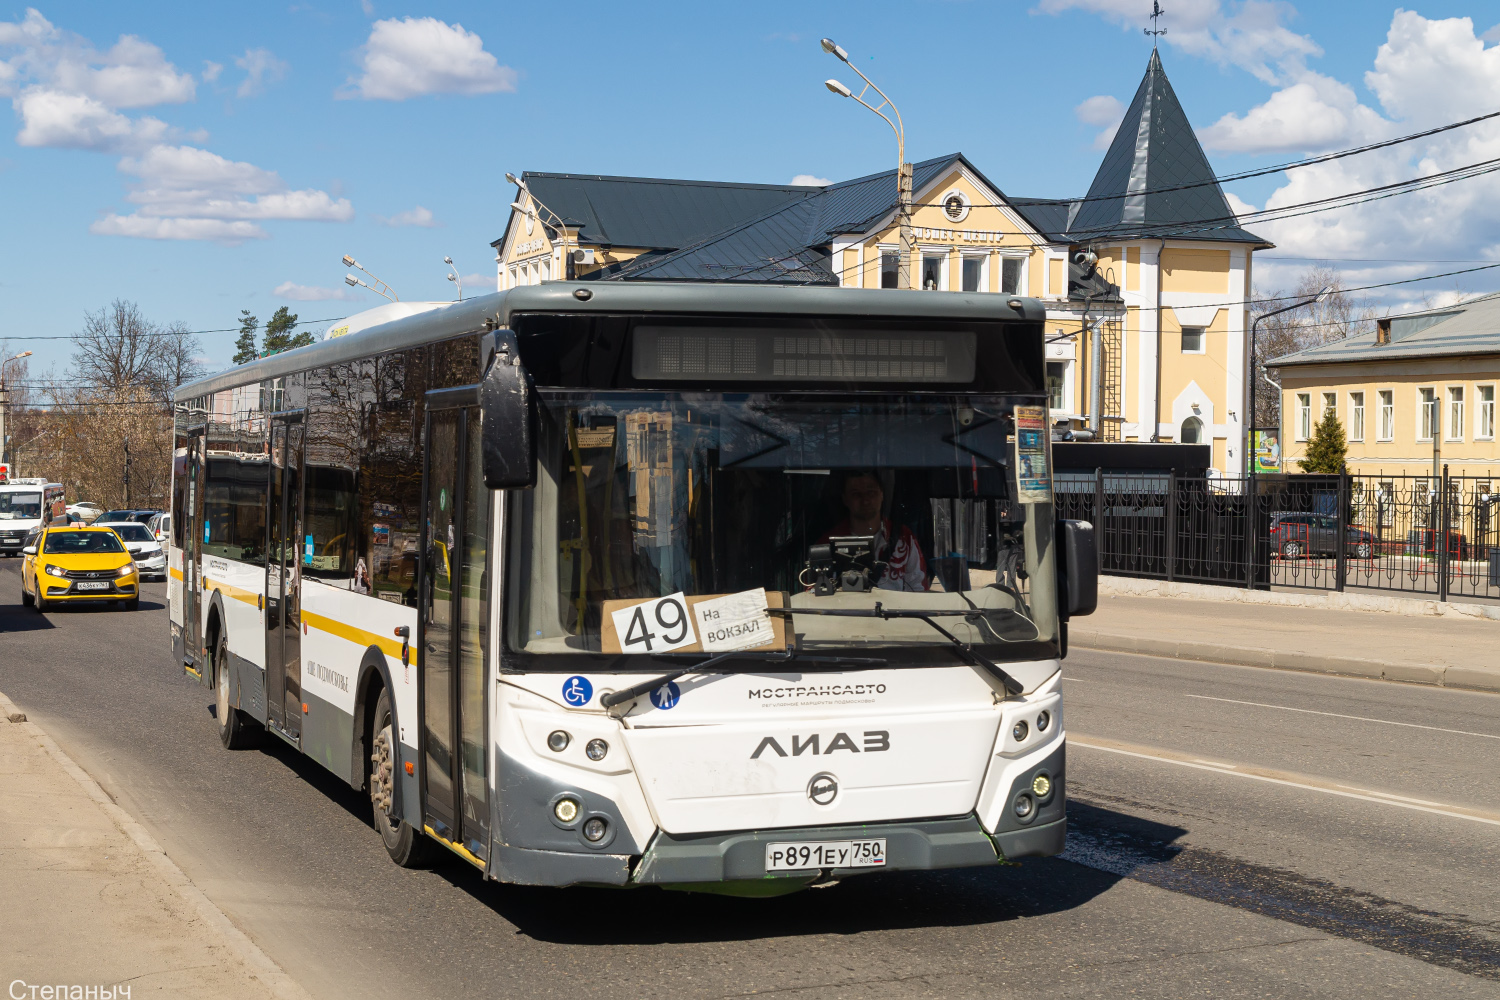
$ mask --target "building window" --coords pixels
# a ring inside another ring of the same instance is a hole
[[[1296,398],[1297,408],[1296,417],[1296,441],[1305,441],[1309,439],[1311,431],[1311,393],[1297,393]]]
[[[1049,397],[1049,406],[1052,411],[1063,411],[1067,409],[1066,388],[1067,374],[1069,362],[1064,361],[1048,361],[1046,365],[1046,386]]]
[[[1376,499],[1378,511],[1378,522],[1381,527],[1394,527],[1394,481],[1379,481]]]
[[[1436,491],[1429,486],[1429,480],[1425,478],[1412,479],[1412,493],[1410,498],[1413,526],[1417,528],[1425,528],[1429,526],[1429,515],[1433,501],[1436,497]]]
[[[947,254],[924,254],[922,258],[922,281],[921,286],[923,290],[943,290],[946,286],[945,274],[946,270]]]
[[[880,288],[898,288],[899,256],[898,251],[882,251],[880,256],[881,264],[881,275]]]
[[[1331,414],[1336,414],[1336,392],[1322,392],[1322,408],[1320,418],[1325,417]]]
[[[1436,432],[1437,404],[1435,389],[1431,388],[1420,388],[1418,402],[1418,441],[1430,441]]]
[[[1191,444],[1203,443],[1203,435],[1204,425],[1200,418],[1193,416],[1185,419],[1181,425],[1180,434],[1180,442]]]
[[[1482,385],[1476,387],[1478,401],[1476,434],[1476,438],[1491,440],[1495,437],[1495,385]]]
[[[1022,293],[1022,271],[1024,262],[1022,258],[1008,257],[1002,259],[1002,274],[1001,293],[1012,295]]]
[[[1378,390],[1379,422],[1379,441],[1392,441],[1394,437],[1394,390]]]
[[[983,279],[985,267],[985,258],[978,256],[967,256],[962,259],[962,290],[968,292],[985,291]]]
[[[1364,441],[1364,406],[1365,394],[1361,391],[1350,393],[1349,420],[1349,441]]]
[[[1449,386],[1447,390],[1448,414],[1448,423],[1446,439],[1452,441],[1462,441],[1464,433],[1464,388],[1460,386]]]
[[[1201,327],[1183,327],[1181,331],[1181,347],[1182,353],[1202,354],[1205,350],[1205,330]]]

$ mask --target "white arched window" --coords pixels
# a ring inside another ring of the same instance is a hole
[[[1180,443],[1203,443],[1203,434],[1204,426],[1202,420],[1194,415],[1185,419],[1181,426],[1179,439]]]

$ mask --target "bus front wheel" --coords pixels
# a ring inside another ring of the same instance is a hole
[[[424,834],[417,830],[396,812],[395,802],[397,758],[390,698],[388,692],[382,689],[376,704],[373,722],[368,781],[375,827],[380,834],[387,853],[394,862],[403,868],[422,868],[431,866],[436,857],[436,845]]]

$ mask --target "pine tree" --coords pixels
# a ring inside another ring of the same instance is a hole
[[[308,330],[293,334],[298,320],[297,314],[291,314],[285,305],[277,309],[265,327],[264,348],[267,355],[278,353],[314,343],[313,335]]]
[[[1305,473],[1338,474],[1344,470],[1347,446],[1344,428],[1331,408],[1318,424],[1306,449],[1306,457],[1298,461],[1301,468]]]
[[[258,349],[256,343],[256,335],[259,328],[259,322],[258,318],[250,314],[249,310],[242,309],[240,320],[241,325],[239,336],[235,344],[235,353],[233,357],[233,364],[238,365],[244,364],[256,359],[258,355]]]

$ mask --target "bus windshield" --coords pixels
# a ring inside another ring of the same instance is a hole
[[[522,654],[714,652],[678,627],[679,608],[652,608],[657,618],[631,619],[631,606],[676,594],[687,607],[735,594],[763,601],[776,628],[762,648],[814,652],[887,648],[887,654],[938,659],[955,638],[998,661],[1055,656],[1058,631],[1052,548],[1052,511],[1045,444],[1025,458],[1020,488],[1014,473],[1016,409],[1027,397],[966,394],[555,392],[541,394],[537,487],[514,495],[507,534],[512,577],[507,618],[508,650]],[[1046,425],[1028,422],[1035,445]],[[545,654],[532,667],[549,667]]]
[[[0,520],[37,519],[41,516],[42,495],[38,492],[18,492],[0,491]]]

